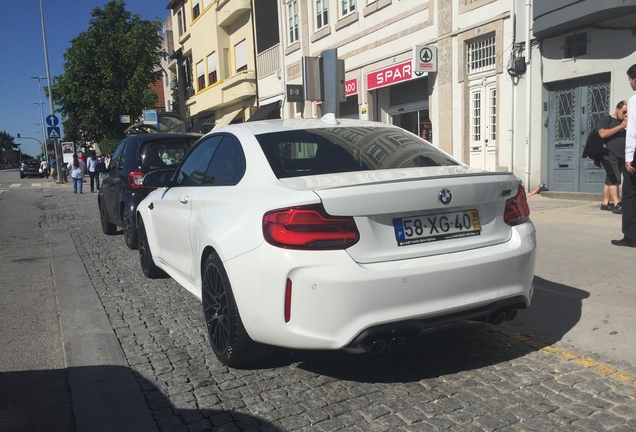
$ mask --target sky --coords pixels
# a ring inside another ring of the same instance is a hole
[[[3,54],[0,63],[0,129],[15,137],[15,142],[21,144],[23,152],[34,156],[40,153],[43,132],[39,101],[43,102],[42,108],[46,127],[46,117],[51,114],[50,104],[37,80],[30,77],[47,77],[40,7],[40,0],[2,0],[2,13],[0,13],[0,39],[3,43]],[[105,0],[42,0],[51,81],[63,73],[64,54],[69,47],[73,38],[88,29],[92,10],[97,7],[102,8],[109,1]],[[163,21],[171,12],[166,8],[170,0],[125,0],[126,9],[131,13],[140,15],[143,19]],[[48,85],[45,78],[40,80],[42,87]],[[17,140],[17,133],[21,134],[22,140]]]

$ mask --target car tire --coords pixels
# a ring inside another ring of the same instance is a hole
[[[23,179],[27,176],[26,175],[22,173],[20,173],[20,178]]]
[[[107,235],[114,235],[116,232],[116,225],[110,222],[107,212],[104,205],[99,199],[98,204],[100,216],[100,220],[103,233]]]
[[[273,347],[255,342],[248,335],[242,323],[236,302],[234,298],[229,279],[220,259],[216,253],[212,252],[206,258],[202,271],[202,303],[204,319],[209,341],[213,351],[219,361],[225,365],[235,367],[253,363],[266,358],[271,354]]]
[[[124,236],[125,242],[128,248],[135,251],[138,247],[138,234],[136,226],[131,213],[128,208],[124,208],[122,212],[122,223],[124,232]]]
[[[138,246],[141,268],[144,275],[151,279],[158,279],[166,276],[166,273],[158,267],[154,262],[148,241],[143,221],[140,217],[138,220]]]

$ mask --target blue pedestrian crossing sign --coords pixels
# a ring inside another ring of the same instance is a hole
[[[47,127],[47,132],[49,140],[50,139],[59,139],[60,137],[60,128],[58,127]]]
[[[53,127],[57,126],[59,123],[59,118],[53,114],[46,117],[46,122],[48,126]],[[59,135],[59,130],[58,133]]]

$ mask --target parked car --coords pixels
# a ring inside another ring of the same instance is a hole
[[[20,178],[24,178],[28,175],[34,175],[43,178],[44,174],[40,170],[40,161],[35,159],[25,159],[21,162],[19,172],[20,170]]]
[[[266,121],[226,126],[206,135],[195,145],[174,172],[158,171],[146,175],[145,185],[156,189],[138,205],[139,255],[144,275],[157,278],[165,272],[202,301],[204,318],[212,349],[222,363],[232,366],[248,364],[267,356],[273,346],[301,349],[344,349],[353,352],[396,350],[422,330],[464,320],[485,320],[497,324],[511,319],[531,302],[536,248],[535,230],[530,220],[525,190],[514,174],[501,172],[488,172],[466,166],[419,137],[392,125],[354,120],[337,120],[333,118]]]
[[[105,234],[110,235],[115,234],[118,226],[123,228],[126,245],[132,249],[137,249],[137,239],[136,210],[138,204],[151,190],[143,184],[142,180],[146,174],[158,169],[174,169],[195,141],[203,135],[197,134],[156,134],[132,135],[123,140],[116,149],[102,181],[101,187],[98,192],[98,203],[102,229]]]

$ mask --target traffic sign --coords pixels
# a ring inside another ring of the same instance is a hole
[[[46,117],[46,122],[48,126],[54,127],[58,125],[59,123],[59,119],[57,116],[53,115],[50,115]]]
[[[48,138],[51,139],[59,139],[60,137],[60,128],[58,127],[47,127]]]

